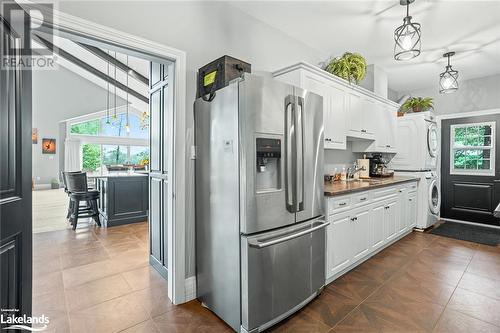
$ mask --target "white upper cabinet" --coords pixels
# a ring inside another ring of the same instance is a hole
[[[305,89],[320,95],[323,97],[324,138],[324,149],[346,149],[346,111],[347,113],[345,87],[322,76],[310,71],[299,69],[274,76],[278,79],[285,82]]]
[[[385,99],[359,86],[352,84],[317,67],[306,63],[299,63],[277,71],[273,73],[275,78],[282,81],[316,93],[323,96],[324,110],[324,149],[346,149],[347,140],[353,141],[353,150],[361,152],[395,152],[396,112],[398,105],[393,102]]]

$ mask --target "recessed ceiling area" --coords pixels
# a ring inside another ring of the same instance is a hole
[[[369,64],[375,64],[383,68],[389,75],[389,88],[399,92],[437,86],[439,73],[443,71],[447,60],[441,56],[448,51],[455,51],[456,55],[453,59],[453,67],[459,71],[461,80],[471,79],[500,73],[500,1],[472,1],[416,0],[410,7],[410,14],[415,22],[422,24],[422,53],[416,58],[403,62],[394,60],[394,29],[402,24],[407,9],[395,1],[333,1],[325,2],[241,1],[232,2],[233,6],[299,40],[322,54],[329,56],[337,56],[347,51],[359,52],[364,56]]]

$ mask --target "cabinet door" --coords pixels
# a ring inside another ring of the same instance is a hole
[[[371,212],[369,208],[364,208],[355,211],[352,215],[351,220],[353,223],[353,233],[354,237],[353,242],[354,245],[353,260],[356,261],[362,258],[370,252],[370,218]]]
[[[328,86],[329,99],[328,108],[324,109],[325,114],[324,116],[325,120],[324,127],[325,139],[329,137],[329,142],[325,142],[325,148],[340,149],[346,149],[346,114],[347,110],[346,105],[346,93],[341,87],[337,87],[333,85]]]
[[[387,118],[385,107],[382,103],[377,102],[374,106],[373,113],[376,119],[373,120],[375,125],[375,136],[376,144],[375,142],[376,147],[375,151],[380,152],[385,152],[387,149],[387,133],[388,129]]]
[[[398,202],[396,198],[387,202],[385,207],[384,218],[384,224],[385,236],[386,240],[390,240],[394,239],[397,235],[397,225],[396,223],[398,215]]]
[[[352,240],[353,234],[353,225],[348,214],[340,214],[338,215],[334,215],[329,218],[330,224],[327,228],[327,264],[326,277],[329,278],[347,267],[352,262],[353,246]]]
[[[376,125],[378,117],[376,111],[376,105],[375,101],[371,98],[367,96],[362,96],[361,102],[360,119],[362,124],[362,128],[361,130],[363,134],[367,135],[371,135],[375,134]]]
[[[399,211],[397,215],[397,219],[396,223],[398,230],[397,234],[401,234],[407,231],[409,225],[408,216],[408,196],[407,189],[405,188],[401,188],[398,192],[398,207]]]
[[[385,133],[386,133],[386,143],[389,152],[396,152],[397,141],[396,137],[397,127],[397,108],[387,105],[385,108],[385,119],[387,119],[387,125]]]
[[[374,205],[371,212],[370,235],[370,246],[372,251],[377,249],[382,246],[385,242],[384,224],[384,220],[386,207],[385,202],[381,202]]]
[[[417,198],[415,193],[411,193],[408,197],[407,214],[407,218],[408,228],[412,228],[416,226],[417,214]]]
[[[362,133],[363,125],[362,109],[363,105],[362,97],[360,94],[351,91],[347,93],[348,103],[348,129],[351,134],[359,135]]]

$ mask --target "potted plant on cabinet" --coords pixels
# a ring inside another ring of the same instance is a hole
[[[411,110],[412,112],[416,112],[427,111],[433,109],[433,99],[429,97],[413,97],[409,99],[402,105],[401,110],[405,110],[402,112],[407,112]]]
[[[349,81],[349,83],[355,82],[357,84],[365,78],[366,74],[366,68],[367,66],[366,61],[363,56],[357,53],[346,52],[340,57],[335,58],[329,62],[325,69],[328,72]]]

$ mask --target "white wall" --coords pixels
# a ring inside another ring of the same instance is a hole
[[[36,184],[49,184],[52,178],[59,179],[59,162],[62,158],[63,146],[62,137],[60,131],[60,122],[67,119],[99,111],[106,109],[106,91],[98,86],[61,66],[56,70],[49,70],[33,71],[32,81],[33,115],[33,127],[38,129],[39,136],[38,144],[33,145],[33,177]],[[42,154],[41,138],[56,138],[56,155]],[[120,98],[116,104],[122,105],[126,102]]]
[[[400,93],[399,97],[407,93],[413,96],[430,97],[434,98],[434,103],[435,113],[439,115],[454,113],[475,111],[489,109],[500,108],[500,75],[496,75],[463,81],[459,81],[459,89],[457,92],[448,94],[439,94],[438,81],[436,76],[436,85],[432,87],[408,92]]]
[[[94,2],[90,5],[86,2],[61,1],[58,10],[125,32],[185,51],[187,55],[187,120],[186,137],[188,146],[193,145],[193,123],[192,110],[196,92],[196,72],[198,68],[219,57],[227,54],[251,63],[253,72],[272,71],[302,60],[317,63],[328,56],[305,45],[280,31],[246,14],[227,3],[221,2],[132,2]],[[186,211],[187,218],[186,229],[186,277],[191,276],[195,274],[194,249],[194,165],[189,156],[185,156],[187,163],[187,171],[188,179],[186,200],[187,204]]]

